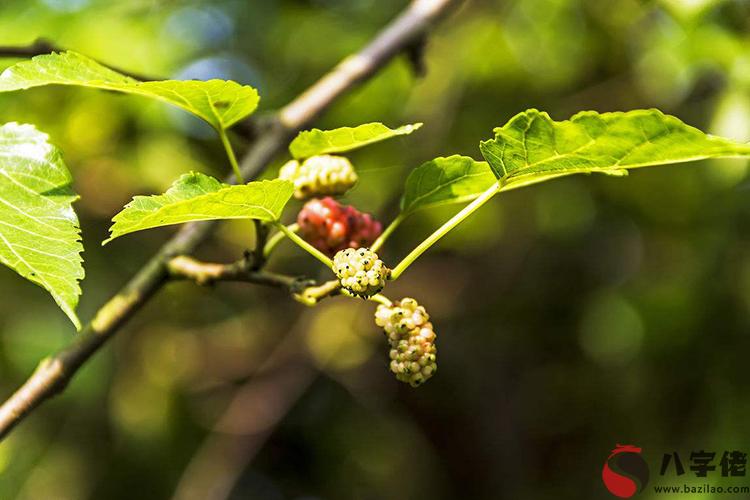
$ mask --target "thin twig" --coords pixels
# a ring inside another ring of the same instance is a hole
[[[266,262],[266,248],[270,227],[263,222],[257,219],[253,219],[255,232],[255,245],[252,257],[252,269],[257,270],[264,266]]]
[[[64,52],[67,50],[43,38],[40,38],[27,45],[15,46],[0,46],[0,58],[30,58],[55,52]],[[151,81],[161,79],[125,70],[118,67],[97,61],[108,68],[140,81]]]
[[[250,255],[246,254],[244,258],[236,262],[227,264],[207,262],[203,262],[185,255],[173,257],[167,264],[170,279],[177,280],[191,280],[200,285],[209,285],[222,281],[245,282],[281,288],[293,293],[298,293],[310,286],[315,285],[313,281],[298,277],[264,271],[255,270]]]
[[[80,367],[136,313],[167,280],[169,276],[167,264],[172,257],[192,253],[199,244],[207,238],[215,225],[214,221],[187,224],[147,262],[128,284],[104,305],[69,345],[42,361],[30,377],[0,408],[0,438],[4,438],[10,431],[44,401],[63,390]],[[456,0],[415,0],[370,43],[357,54],[347,58],[305,92],[282,109],[250,149],[241,162],[241,171],[247,180],[256,178],[272,158],[285,147],[293,134],[308,124],[342,95],[349,91],[358,83],[373,75],[406,47],[425,33],[431,26]]]
[[[27,45],[15,46],[0,46],[0,57],[9,58],[28,58],[53,52],[65,51],[48,40],[42,38],[38,38],[33,42]]]
[[[167,264],[170,280],[191,280],[202,286],[211,285],[223,281],[251,283],[286,289],[298,301],[309,306],[314,306],[324,298],[340,294],[340,282],[336,280],[328,281],[319,285],[313,280],[271,272],[256,270],[253,261],[253,254],[246,252],[243,259],[229,264],[206,262],[184,255],[173,257]],[[371,299],[382,303],[385,298],[379,294]]]
[[[321,300],[324,298],[336,295],[341,293],[341,284],[339,280],[330,280],[318,286],[311,286],[294,295],[294,298],[298,301],[308,306],[314,306]]]

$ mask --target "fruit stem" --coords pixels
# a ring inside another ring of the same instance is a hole
[[[377,252],[385,242],[390,235],[394,232],[403,221],[406,217],[404,213],[400,213],[389,225],[383,232],[376,240],[370,248],[373,252]]]
[[[329,268],[333,268],[333,264],[332,260],[315,248],[295,233],[280,222],[275,222],[274,225],[292,241],[309,253]]]
[[[386,297],[382,294],[379,293],[372,296],[367,299],[378,303],[379,303],[388,307],[392,306],[392,302]]]
[[[231,165],[238,183],[241,184],[245,183],[244,177],[243,177],[238,164],[234,151],[226,133],[226,130],[221,127],[218,131],[221,141]]]
[[[285,232],[278,231],[272,236],[268,239],[265,245],[263,252],[264,258],[267,258],[275,248],[286,236]],[[299,225],[295,223],[290,225],[286,226],[288,230],[296,233],[299,229]]]
[[[434,244],[494,196],[500,190],[500,183],[496,182],[468,205],[446,222],[415,248],[392,270],[390,279],[395,280],[420,256]]]
[[[294,299],[308,306],[315,306],[322,299],[342,292],[340,281],[337,279],[335,280],[328,281],[320,285],[308,287],[301,292],[294,295]]]

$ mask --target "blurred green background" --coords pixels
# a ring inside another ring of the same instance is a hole
[[[750,374],[750,200],[745,161],[715,161],[636,171],[624,179],[590,176],[568,178],[499,196],[427,254],[386,291],[390,297],[414,296],[429,309],[438,334],[439,372],[417,391],[396,381],[388,370],[385,340],[372,320],[373,304],[337,297],[309,310],[278,291],[242,284],[222,284],[211,290],[182,282],[169,285],[78,375],[63,395],[47,403],[0,445],[0,499],[521,499],[610,498],[600,479],[602,464],[617,442],[642,445],[655,484],[662,452],[700,450],[750,449]],[[315,124],[324,128],[378,121],[393,125],[422,120],[426,125],[416,134],[352,153],[362,181],[344,200],[387,221],[395,215],[403,181],[410,169],[436,156],[460,153],[479,158],[478,143],[517,112],[534,106],[561,120],[584,108],[602,111],[657,107],[705,131],[750,141],[750,2],[743,0],[474,0],[463,5],[431,36],[426,52],[427,75],[417,79],[403,57],[339,102]],[[26,44],[40,36],[111,64],[145,74],[179,78],[231,78],[257,87],[262,95],[261,114],[282,106],[342,58],[362,46],[407,3],[394,0],[225,1],[143,0],[3,0],[0,4],[0,45]],[[181,173],[191,169],[222,176],[228,169],[216,137],[184,113],[144,99],[80,89],[54,87],[0,95],[0,120],[35,123],[60,146],[74,175],[84,239],[86,274],[79,314],[85,320],[174,232],[169,228],[133,234],[101,248],[111,218],[133,195],[161,192]],[[0,271],[0,387],[5,398],[29,375],[41,358],[73,340],[74,329],[45,292],[3,267]],[[450,207],[418,214],[398,231],[380,255],[393,264],[458,208]],[[230,262],[252,243],[252,223],[225,223],[198,256]],[[285,242],[270,267],[325,278],[317,262]],[[299,206],[296,202],[285,213],[290,222]]]

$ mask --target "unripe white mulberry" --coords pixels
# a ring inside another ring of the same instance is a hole
[[[320,155],[308,158],[301,163],[296,160],[291,160],[282,166],[279,172],[279,178],[292,181],[295,188],[294,196],[299,199],[303,199],[315,196],[335,195],[342,194],[351,188],[356,182],[358,177],[351,163],[346,157],[329,155]]]
[[[333,270],[337,276],[343,288],[355,295],[367,298],[376,294],[382,290],[389,275],[390,271],[378,257],[376,253],[366,248],[353,249],[349,248],[339,251],[333,258]]]
[[[375,323],[383,328],[390,345],[390,368],[398,380],[408,383],[414,387],[421,385],[435,373],[437,368],[436,359],[437,348],[435,344],[436,336],[426,310],[413,299],[405,298],[389,306],[379,305],[375,314]]]

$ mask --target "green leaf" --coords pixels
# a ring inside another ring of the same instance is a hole
[[[339,153],[348,151],[397,136],[410,134],[421,127],[421,123],[405,125],[395,129],[391,129],[381,123],[376,122],[352,127],[343,127],[326,131],[315,129],[300,132],[296,138],[292,141],[289,147],[290,152],[295,159],[301,159],[323,154]]]
[[[0,127],[0,262],[14,270],[23,277],[47,289],[56,302],[79,330],[81,325],[75,311],[81,291],[78,283],[85,276],[80,254],[83,250],[78,220],[71,204],[79,198],[71,188],[72,179],[59,150],[48,142],[48,136],[29,125],[8,123]]]
[[[445,158],[441,157],[427,162],[416,168],[411,172],[406,181],[404,195],[401,201],[401,209],[404,214],[411,213],[422,208],[453,203],[467,202],[475,198],[491,186],[496,183],[496,179],[487,162],[480,162],[468,157],[457,155]]]
[[[259,100],[258,92],[250,86],[244,86],[232,81],[217,80],[201,81],[182,81],[172,80],[141,82],[112,70],[83,55],[73,52],[65,52],[37,56],[29,60],[20,62],[8,68],[0,74],[0,92],[18,90],[47,85],[73,85],[121,92],[149,97],[175,105],[203,119],[217,129],[225,129],[252,113],[257,107]]]
[[[750,157],[750,145],[708,135],[672,116],[666,115],[655,109],[608,113],[582,112],[565,121],[555,122],[545,113],[532,109],[514,116],[505,126],[495,129],[495,139],[482,142],[480,148],[500,182],[509,186],[519,181],[528,184],[540,177],[551,178],[569,174],[598,172],[613,175],[627,175],[627,169],[683,162],[716,157]]]
[[[103,244],[125,234],[151,228],[203,220],[230,219],[257,219],[267,221],[278,220],[284,207],[294,192],[293,183],[285,180],[258,181],[242,185],[226,185],[211,177],[200,173],[192,172],[182,175],[163,195],[137,196],[119,213],[113,219],[114,224],[110,229],[111,236]]]

